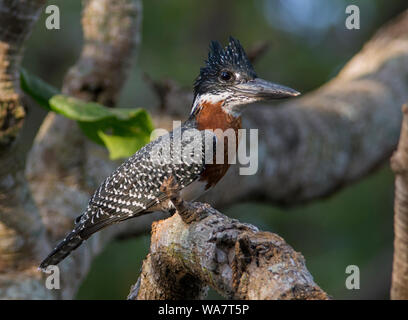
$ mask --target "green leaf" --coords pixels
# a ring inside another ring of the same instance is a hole
[[[85,122],[93,122],[98,121],[112,117],[115,117],[115,113],[114,113],[108,108],[104,106],[94,102],[86,102],[82,100],[64,95],[54,95],[49,101],[50,106],[52,110],[70,119]]]
[[[103,131],[98,131],[99,136],[109,150],[111,159],[115,159],[128,157],[145,145],[145,144],[149,142],[149,137],[145,136],[143,139],[142,137],[136,138],[133,136],[126,137],[126,136],[109,135],[104,133]]]
[[[127,157],[135,153],[137,150],[150,141],[150,135],[153,129],[153,123],[148,113],[143,109],[109,108],[94,102],[86,102],[76,98],[59,94],[57,89],[49,85],[37,77],[30,74],[23,69],[21,72],[21,85],[22,89],[42,106],[48,110],[53,111],[77,122],[79,126],[86,136],[93,141],[106,147],[109,151],[111,159]]]
[[[153,129],[152,121],[148,113],[143,109],[108,108],[95,102],[85,102],[81,100],[63,95],[56,95],[50,101],[50,106],[52,110],[78,122],[79,126],[87,137],[98,144],[105,145],[109,151],[111,159],[116,159],[130,156],[150,140],[150,135]]]
[[[30,74],[25,70],[21,68],[20,79],[20,85],[23,91],[34,99],[39,105],[43,107],[49,111],[51,111],[49,104],[49,100],[55,95],[59,93],[59,90],[56,88],[43,81],[39,78]]]

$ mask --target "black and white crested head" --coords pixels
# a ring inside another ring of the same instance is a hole
[[[222,107],[224,111],[235,116],[240,116],[244,106],[258,101],[285,98],[300,95],[296,90],[260,79],[257,75],[249,59],[240,43],[237,39],[230,37],[228,44],[224,49],[218,41],[211,41],[209,54],[205,66],[200,69],[200,74],[196,79],[194,85],[194,100],[192,114],[199,110],[203,110],[201,106],[205,103],[222,103]]]
[[[207,93],[215,93],[227,90],[230,86],[238,81],[245,81],[256,78],[257,76],[251,63],[245,52],[245,50],[237,39],[230,37],[228,44],[224,49],[218,41],[211,41],[208,56],[205,67],[201,67],[199,76],[195,79],[194,90],[195,96]]]

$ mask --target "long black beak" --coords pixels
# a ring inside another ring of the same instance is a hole
[[[261,100],[280,99],[298,96],[301,93],[293,89],[258,78],[254,79],[237,85],[236,84],[235,89],[241,93],[249,97],[253,97]]]

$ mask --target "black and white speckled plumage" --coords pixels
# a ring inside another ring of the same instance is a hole
[[[180,195],[187,201],[191,201],[218,182],[225,174],[229,167],[229,154],[224,153],[224,164],[213,164],[213,157],[217,149],[217,138],[225,140],[223,135],[208,130],[225,130],[232,129],[238,141],[242,108],[246,104],[267,99],[276,99],[299,95],[297,91],[258,78],[244,50],[238,40],[231,37],[228,45],[224,50],[218,42],[212,42],[206,66],[200,69],[200,73],[194,84],[194,99],[190,118],[181,127],[179,134],[177,129],[168,135],[161,137],[147,145],[126,161],[103,182],[93,195],[84,213],[76,219],[75,227],[41,264],[40,269],[57,264],[94,233],[107,226],[153,211],[171,208],[171,203],[160,189],[163,182],[168,178],[173,177],[180,188]],[[190,152],[200,150],[198,157],[190,155]],[[184,135],[194,130],[196,134]]]
[[[161,137],[142,148],[126,161],[105,180],[96,191],[90,200],[87,208],[83,214],[76,219],[74,229],[57,246],[41,264],[40,268],[44,269],[49,265],[55,265],[66,257],[86,239],[99,230],[107,226],[159,209],[168,202],[165,196],[160,190],[160,186],[166,178],[173,176],[182,191],[199,179],[205,168],[204,157],[200,161],[186,163],[183,158],[181,163],[177,164],[173,161],[162,161],[166,164],[160,164],[158,160],[168,159],[172,155],[166,152],[156,155],[154,160],[151,156],[153,149],[163,144],[174,143],[179,137],[172,132],[167,136]],[[205,67],[200,69],[200,74],[194,83],[195,102],[200,101],[197,96],[208,92],[215,95],[215,89],[227,92],[230,86],[219,81],[218,73],[222,70],[240,71],[245,78],[252,78],[256,76],[251,64],[238,40],[231,38],[229,44],[224,50],[218,42],[211,42],[209,55]],[[212,145],[211,149],[215,150],[216,137],[203,134],[202,139],[202,155],[205,156],[206,151],[205,146]],[[188,130],[197,128],[193,112],[189,120],[184,123],[181,128],[182,133]],[[206,189],[201,187],[199,182],[191,187],[193,196],[198,196]],[[190,139],[182,140],[181,146],[191,142]],[[210,144],[204,141],[208,138],[212,140]],[[198,110],[197,106],[193,104],[193,111]],[[194,198],[187,198],[184,200],[193,200]]]
[[[44,269],[49,265],[55,265],[66,257],[86,239],[99,230],[107,226],[153,211],[159,210],[166,199],[165,194],[160,191],[160,187],[167,178],[173,176],[181,190],[193,182],[198,180],[205,167],[204,159],[207,145],[207,149],[216,141],[212,133],[207,131],[194,131],[196,125],[193,117],[180,127],[178,133],[172,132],[159,138],[142,148],[120,166],[103,182],[92,196],[84,213],[76,219],[75,227],[67,236],[50,254],[41,264],[40,268]],[[176,161],[177,154],[184,154],[183,149],[189,146],[189,150],[194,150],[194,143],[200,143],[202,156],[197,157],[198,161],[191,161],[191,158],[180,156],[181,161]],[[202,141],[192,139],[186,134],[187,130],[194,134],[198,134]],[[181,153],[176,149],[179,144],[182,148]],[[175,152],[168,153],[168,149]]]

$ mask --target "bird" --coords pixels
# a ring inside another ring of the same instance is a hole
[[[218,41],[210,41],[208,57],[194,82],[194,96],[189,117],[180,126],[169,133],[159,137],[140,149],[122,164],[108,177],[104,180],[91,197],[84,212],[75,219],[73,229],[52,251],[41,263],[39,269],[44,270],[51,265],[57,265],[94,233],[108,226],[133,218],[159,210],[174,213],[175,208],[168,196],[160,187],[166,179],[172,178],[176,181],[180,197],[186,201],[193,201],[212,188],[223,178],[230,166],[230,158],[233,154],[228,154],[225,150],[221,157],[224,161],[214,161],[215,154],[226,138],[221,133],[226,130],[232,131],[237,137],[235,152],[238,146],[240,137],[239,132],[242,125],[241,116],[246,106],[259,101],[288,98],[300,95],[298,91],[285,86],[267,81],[258,77],[240,41],[230,36],[227,46],[223,47]],[[194,132],[199,138],[185,138],[189,132]],[[191,150],[200,150],[199,156],[193,156]]]

